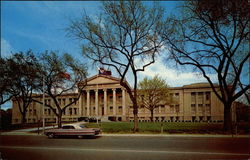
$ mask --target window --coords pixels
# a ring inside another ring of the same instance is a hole
[[[110,106],[110,112],[113,112],[113,108],[114,107]]]
[[[202,120],[203,122],[203,118],[205,117],[201,116],[199,118],[200,123]]]
[[[47,101],[48,106],[49,105],[51,105],[51,100],[49,98]]]
[[[178,122],[180,118],[177,116],[176,118],[176,122]]]
[[[196,105],[195,104],[191,104],[191,112],[195,113],[196,111]]]
[[[173,122],[174,121],[174,117],[170,117],[170,121]]]
[[[34,109],[34,115],[36,115],[36,109]]]
[[[77,98],[74,98],[75,104],[76,106],[77,102]]]
[[[58,102],[60,106],[61,104],[61,99],[58,99]]]
[[[198,92],[198,101],[201,102],[203,101],[203,92]]]
[[[122,110],[122,106],[119,106],[118,108],[118,112],[120,112],[121,114]]]
[[[62,99],[63,103],[63,105],[67,104],[65,103],[65,99],[66,98]]]
[[[210,92],[206,92],[206,101],[209,101],[210,99]]]
[[[71,116],[72,114],[72,108],[69,108],[70,114]]]
[[[175,108],[176,108],[176,112],[179,113],[180,109],[179,105],[176,105]]]
[[[74,114],[77,115],[77,108],[74,108]]]
[[[207,121],[211,121],[211,116],[207,116]]]
[[[202,104],[198,104],[198,111],[201,112],[202,112],[202,109],[203,105]]]
[[[206,104],[206,112],[210,112],[211,109],[210,104]]]
[[[69,98],[69,103],[72,103],[72,98]]]
[[[174,105],[170,105],[170,112],[173,113],[174,113]]]
[[[195,92],[192,92],[191,95],[191,102],[195,102],[196,98],[196,96]]]
[[[194,116],[192,116],[192,122],[195,122],[196,121],[196,117]]]
[[[144,101],[144,95],[139,96],[141,97],[141,101]]]
[[[51,109],[48,109],[48,115],[51,115]]]
[[[175,93],[175,98],[178,102],[179,100],[179,93]]]
[[[164,113],[165,111],[165,106],[163,105],[161,105],[161,112]]]
[[[113,100],[113,96],[109,96],[109,101],[112,102]]]
[[[75,127],[73,126],[67,125],[69,126],[63,126],[62,129],[75,129]]]

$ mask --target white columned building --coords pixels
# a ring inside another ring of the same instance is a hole
[[[133,109],[133,105],[126,89],[120,85],[120,79],[109,75],[100,74],[87,78],[87,84],[84,88],[82,95],[80,97],[79,101],[66,108],[65,112],[62,117],[62,122],[74,122],[86,119],[87,118],[98,118],[102,121],[134,121]],[[181,87],[176,87],[170,88],[170,94],[178,99],[178,103],[169,105],[159,104],[159,107],[155,111],[154,121],[165,121],[172,122],[176,121],[181,122],[187,122],[208,121],[219,122],[223,121],[224,115],[224,110],[223,105],[216,96],[208,83],[195,83],[197,84],[192,84]],[[42,105],[34,102],[28,107],[26,121],[29,123],[37,123],[42,114]],[[15,124],[21,123],[21,114],[19,110],[17,101],[13,100],[12,115],[12,123]],[[139,106],[138,111],[138,118],[140,122],[146,122],[150,121],[150,113],[144,106]],[[68,104],[78,96],[78,93],[66,93],[58,98],[63,106]],[[56,117],[52,109],[45,107],[44,110],[46,119],[46,123],[49,122],[56,123]],[[45,103],[53,103],[53,101],[47,94],[45,97]],[[42,101],[42,95],[33,95],[40,101]],[[86,83],[79,83],[79,85],[83,85]]]

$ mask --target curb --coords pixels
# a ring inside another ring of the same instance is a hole
[[[242,138],[250,138],[250,135],[218,135],[200,134],[112,134],[104,133],[99,135],[99,136],[108,137],[184,137],[203,138],[201,137],[208,138]],[[43,136],[43,134],[42,133],[38,134],[37,133],[21,132],[16,132],[12,131],[14,132],[4,132],[0,133],[0,135],[19,135],[36,136]]]
[[[196,138],[202,137],[207,138],[211,137],[211,138],[215,137],[213,138],[223,138],[221,137],[230,138],[250,138],[250,135],[232,135],[234,136],[230,135],[208,135],[210,134],[205,135],[187,134],[102,134],[101,136],[122,137],[126,136],[127,137],[198,137]]]

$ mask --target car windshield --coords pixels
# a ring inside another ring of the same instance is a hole
[[[83,125],[78,125],[82,128],[87,128]]]

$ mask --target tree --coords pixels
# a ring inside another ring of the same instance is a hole
[[[45,103],[45,106],[49,107],[58,118],[58,128],[61,128],[62,124],[62,115],[65,111],[67,107],[77,102],[83,92],[83,89],[86,85],[87,67],[83,64],[73,58],[67,53],[63,54],[63,56],[59,56],[56,52],[46,52],[41,55],[40,61],[40,67],[39,76],[40,82],[39,89],[41,94],[44,90],[45,94],[52,99],[52,103]],[[63,94],[68,93],[76,92],[78,90],[77,96],[69,103],[64,105],[59,102],[59,99]],[[40,104],[44,103],[38,99],[34,95],[33,100]],[[44,88],[43,87],[44,82]]]
[[[157,76],[155,76],[151,79],[146,77],[138,84],[138,100],[139,104],[147,109],[151,112],[151,116],[150,118],[153,123],[154,111],[157,107],[158,109],[160,105],[165,105],[170,103],[171,99],[170,95],[169,94],[169,87],[164,79],[160,78],[157,74]]]
[[[38,85],[37,77],[38,75],[38,67],[37,63],[38,63],[36,58],[31,50],[30,50],[25,53],[23,52],[17,53],[5,60],[5,64],[6,68],[4,69],[5,71],[4,80],[6,85],[5,87],[5,91],[6,95],[13,98],[13,102],[17,102],[19,110],[22,116],[22,123],[26,123],[26,115],[28,106],[29,106],[32,101],[32,96],[34,92]],[[8,98],[4,100],[6,101]]]
[[[1,120],[0,122],[1,127],[0,129],[5,130],[10,129],[11,124],[12,120],[12,109],[7,109],[6,111],[1,109],[0,111],[1,113],[1,118],[0,116]]]
[[[83,41],[83,55],[91,60],[96,64],[113,67],[120,77],[120,83],[127,91],[133,104],[134,124],[134,132],[138,131],[138,120],[137,89],[138,80],[137,79],[138,73],[144,71],[146,67],[147,67],[155,62],[155,57],[162,46],[162,39],[159,35],[163,31],[162,24],[162,19],[164,14],[164,10],[156,4],[152,5],[152,7],[146,7],[139,1],[121,1],[119,2],[114,1],[110,2],[103,2],[100,15],[98,18],[94,19],[87,15],[78,20],[72,20],[68,30],[69,35]],[[131,72],[133,79],[129,78],[133,81],[133,86],[132,88],[127,84],[125,79]]]
[[[250,89],[249,80],[249,60],[250,55],[249,48],[249,41],[250,37],[249,30],[250,26],[249,21],[249,2],[245,0],[236,1],[232,0],[227,1],[221,0],[216,1],[210,0],[202,0],[198,1],[190,1],[185,3],[181,8],[183,12],[180,16],[170,16],[166,22],[166,31],[163,36],[170,48],[170,58],[174,59],[179,65],[191,66],[202,74],[210,84],[213,91],[219,99],[224,105],[224,130],[230,130],[231,126],[231,116],[230,112],[233,101],[234,101],[248,90]],[[215,86],[209,74],[216,74],[219,85],[219,91]]]
[[[10,88],[12,84],[12,80],[11,79],[13,71],[10,71],[10,65],[8,65],[8,61],[6,59],[0,58],[0,76],[1,74],[0,79],[0,105],[4,104],[5,103],[10,100],[11,100],[12,96],[13,98],[13,92],[12,94]]]

